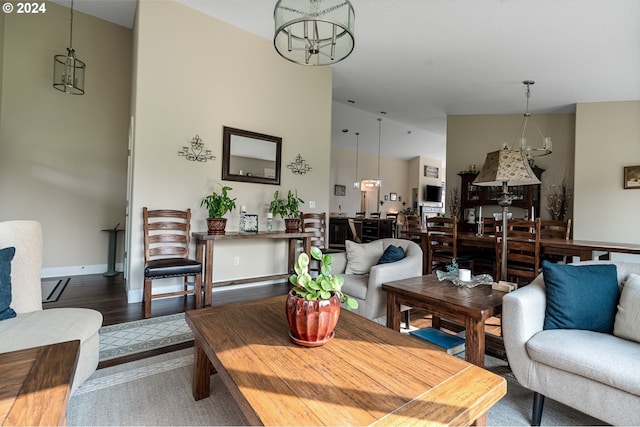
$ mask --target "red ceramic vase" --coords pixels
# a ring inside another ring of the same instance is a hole
[[[307,300],[299,297],[290,291],[287,297],[286,304],[286,314],[290,329],[290,339],[295,343],[304,346],[318,346],[322,345],[331,339],[334,335],[333,331],[338,321],[340,313],[340,299],[335,295],[327,300]]]

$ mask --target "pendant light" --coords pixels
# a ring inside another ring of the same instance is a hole
[[[75,51],[72,46],[73,32],[73,11],[74,1],[72,0],[70,11],[70,31],[69,46],[67,49],[67,55],[54,55],[54,66],[53,87],[58,90],[73,95],[82,95],[85,93],[84,88],[84,80],[86,64],[82,61],[76,58]]]
[[[359,149],[359,132],[355,132],[356,138],[356,152],[355,173],[355,179],[353,185],[354,189],[360,189],[360,182],[358,179],[358,169]]]
[[[525,95],[526,97],[526,112],[516,139],[515,148],[519,148],[525,154],[528,159],[535,157],[547,155],[552,153],[552,142],[550,137],[544,137],[537,124],[529,111],[529,100],[531,96],[531,91],[530,87],[536,82],[532,80],[526,80],[522,82],[526,87]],[[528,144],[526,134],[526,128],[530,118],[541,140],[541,147],[533,148]]]
[[[352,53],[354,46],[354,27],[355,15],[353,7],[349,0],[279,0],[276,4],[274,11],[275,30],[274,41],[274,46],[277,52],[284,58],[297,64],[313,66],[334,64],[344,59]]]

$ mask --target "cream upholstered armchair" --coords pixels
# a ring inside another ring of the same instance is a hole
[[[42,259],[42,234],[40,222],[35,221],[0,221],[0,249],[4,248],[15,247],[15,254],[11,262],[11,300],[10,307],[16,312],[16,316],[0,321],[0,353],[7,352],[73,340],[80,340],[80,349],[72,388],[74,392],[97,368],[99,357],[99,329],[102,324],[102,314],[94,310],[79,308],[59,308],[43,310],[42,305],[41,273]]]
[[[351,241],[346,241],[346,252],[331,254],[333,258],[332,273],[343,275],[345,283],[342,290],[350,296],[358,300],[359,306],[354,312],[369,319],[374,319],[386,315],[386,292],[382,291],[381,287],[383,283],[414,277],[422,275],[422,251],[419,245],[406,239],[400,239],[386,238],[363,244],[358,244]],[[398,261],[378,264],[379,260],[391,245],[402,248],[405,256]]]

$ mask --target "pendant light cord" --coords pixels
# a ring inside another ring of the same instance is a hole
[[[70,37],[69,48],[72,49],[73,49],[72,45],[73,31],[73,14],[74,0],[71,0],[70,19]]]
[[[378,157],[378,164],[377,179],[380,180],[381,180],[380,175],[380,162],[381,142],[381,124],[382,118],[378,118],[379,126],[379,138]]]
[[[356,158],[355,177],[355,181],[353,182],[358,182],[358,168],[359,148],[359,132],[357,132],[355,133],[356,137]]]

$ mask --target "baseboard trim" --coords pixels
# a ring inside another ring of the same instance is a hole
[[[108,264],[99,264],[95,265],[66,266],[60,267],[49,267],[41,269],[41,278],[48,278],[61,277],[76,276],[98,274],[102,274],[106,272],[108,268]],[[116,271],[123,271],[123,263],[116,263]]]

